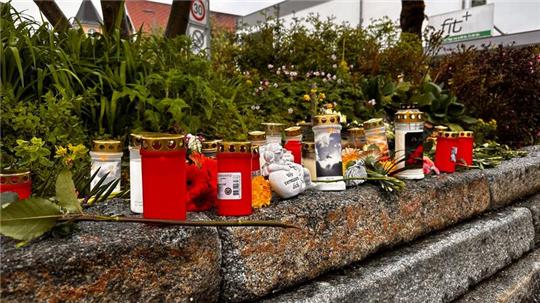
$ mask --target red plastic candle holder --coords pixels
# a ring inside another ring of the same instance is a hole
[[[142,143],[140,151],[141,155],[143,199],[143,217],[151,219],[186,220],[186,151],[184,147],[184,136],[180,135],[163,135],[155,137],[142,137]]]
[[[218,195],[216,209],[217,214],[221,216],[241,216],[250,215],[252,212],[251,199],[252,201],[252,185],[251,181],[252,169],[252,160],[253,156],[250,142],[221,142],[218,147],[217,160]]]
[[[446,131],[441,133],[437,139],[434,165],[442,172],[452,173],[455,171],[455,167],[457,159],[458,147],[458,134],[459,133],[455,132]]]
[[[464,163],[470,167],[473,163],[473,153],[474,137],[472,131],[461,131],[458,136],[457,143],[458,150],[457,153],[457,163],[462,164]]]
[[[286,136],[284,148],[291,152],[294,158],[294,162],[301,165],[302,163],[302,130],[300,126],[293,126],[285,129]]]
[[[31,186],[31,179],[29,171],[8,171],[0,173],[0,192],[14,192],[18,194],[19,200],[23,200],[29,198],[31,194],[32,187]]]

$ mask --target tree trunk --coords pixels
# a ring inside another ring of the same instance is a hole
[[[425,5],[423,0],[401,0],[402,8],[400,16],[400,25],[402,32],[405,32],[415,34],[420,38],[422,38],[422,25],[424,18],[424,13]]]
[[[189,15],[192,1],[186,0],[173,0],[166,30],[165,34],[167,38],[172,38],[178,35],[182,35],[186,34],[187,25],[189,20]]]
[[[47,19],[55,29],[55,30],[60,32],[66,30],[71,27],[68,20],[56,3],[55,0],[33,0],[38,7],[40,11],[44,14]]]
[[[103,27],[104,33],[112,33],[115,28],[120,28],[120,33],[121,37],[128,37],[130,33],[129,26],[129,22],[126,15],[125,11],[124,0],[101,0],[103,19],[104,24]]]

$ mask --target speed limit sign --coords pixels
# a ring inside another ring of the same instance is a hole
[[[208,5],[207,1],[203,0],[192,0],[191,7],[191,11],[190,18],[192,22],[204,25],[208,24],[207,23],[207,13]]]

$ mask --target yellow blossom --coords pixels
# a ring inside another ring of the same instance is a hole
[[[252,208],[259,208],[270,205],[272,194],[270,185],[269,181],[262,176],[257,176],[252,179]]]
[[[312,93],[310,94],[314,94],[318,91],[317,90],[316,88],[312,88],[310,92]]]
[[[248,79],[247,81],[246,79],[246,84],[250,86],[252,85],[252,81]]]
[[[56,146],[56,157],[63,157],[67,155],[68,151],[65,147],[61,146]]]
[[[306,93],[303,97],[304,101],[311,101],[311,97],[307,94]]]
[[[325,94],[324,93],[320,93],[319,95],[319,99],[321,99],[321,100],[326,98]]]

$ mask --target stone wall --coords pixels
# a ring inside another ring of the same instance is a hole
[[[78,224],[80,230],[66,238],[48,237],[23,248],[15,248],[12,241],[2,239],[1,296],[6,302],[41,301],[46,298],[61,298],[73,301],[155,301],[236,302],[257,299],[311,280],[328,272],[355,264],[384,249],[412,241],[435,231],[446,229],[459,222],[471,219],[488,210],[498,208],[540,191],[540,146],[529,147],[529,156],[504,162],[499,168],[428,177],[422,181],[407,182],[407,189],[397,194],[385,193],[370,184],[342,192],[309,192],[297,198],[278,202],[268,208],[256,210],[252,216],[239,218],[245,220],[260,219],[279,220],[301,226],[298,230],[252,227],[210,228],[160,227],[153,225],[86,222]],[[116,201],[96,207],[95,212],[128,214],[128,202]],[[217,219],[232,220],[208,214],[190,214],[190,220]]]

